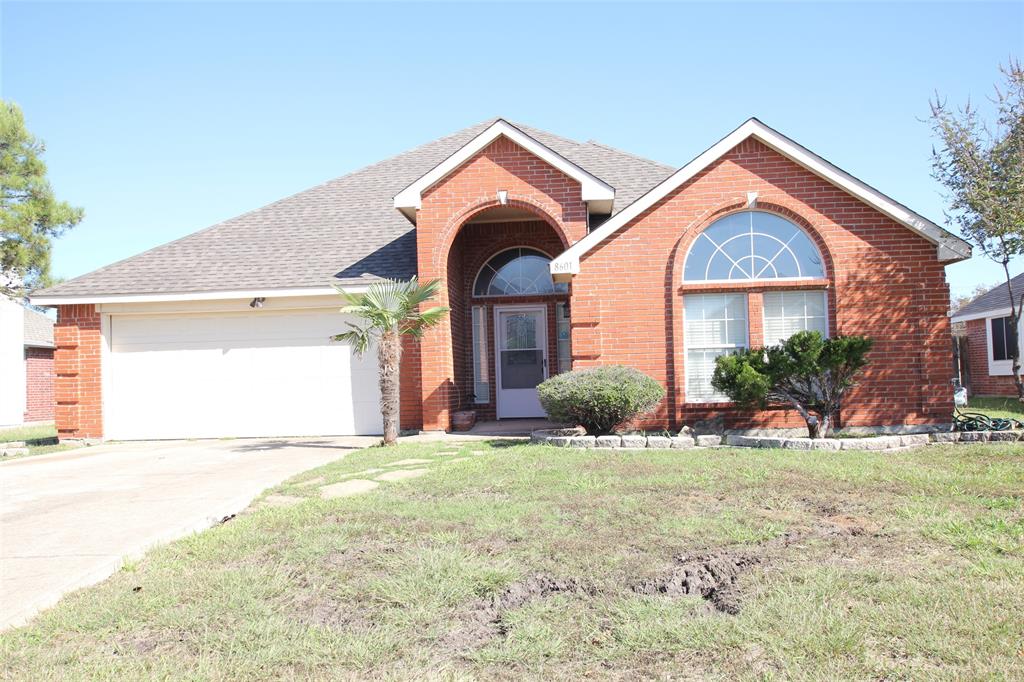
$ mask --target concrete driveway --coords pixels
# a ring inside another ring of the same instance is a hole
[[[303,471],[337,460],[348,453],[380,441],[371,437],[305,439],[134,442],[111,444],[0,463],[0,630],[23,623],[68,592],[100,581],[118,570],[124,557],[137,557],[152,546],[206,528],[245,508],[261,491]]]

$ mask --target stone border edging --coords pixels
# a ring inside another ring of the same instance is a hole
[[[610,435],[597,436],[583,435],[576,429],[551,429],[532,432],[531,442],[559,447],[570,447],[584,449],[690,449],[700,447],[716,447],[722,445],[751,448],[769,448],[799,450],[888,450],[923,446],[933,443],[1024,442],[1024,430],[964,432],[944,432],[848,438],[824,438],[820,439],[738,435],[729,435],[723,438],[717,435],[678,436]]]

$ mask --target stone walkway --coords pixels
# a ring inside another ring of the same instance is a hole
[[[430,472],[429,465],[469,461],[475,456],[484,455],[484,450],[471,450],[471,456],[455,456],[461,453],[457,450],[437,452],[438,459],[408,458],[385,463],[376,468],[371,468],[342,475],[339,481],[325,486],[323,476],[297,484],[301,486],[318,486],[321,497],[327,499],[348,497],[368,492],[378,488],[382,482],[392,482],[417,478]],[[279,494],[272,494],[260,501],[259,507],[285,507],[300,503],[311,498]]]

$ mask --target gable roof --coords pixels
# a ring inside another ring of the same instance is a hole
[[[55,347],[53,335],[54,321],[42,313],[30,309],[26,307],[23,311],[24,327],[24,335],[23,346],[50,348]]]
[[[498,119],[466,144],[396,195],[394,201],[394,206],[412,219],[415,215],[415,211],[421,207],[422,194],[431,187],[455,170],[474,155],[499,138],[505,137],[571,178],[580,183],[582,199],[592,208],[591,213],[610,213],[615,196],[614,188],[575,163],[504,120]]]
[[[200,231],[36,293],[32,302],[42,305],[110,300],[185,299],[307,293],[331,293],[333,282],[353,287],[381,278],[408,278],[416,273],[415,227],[395,207],[394,197],[502,119],[491,119]],[[616,198],[613,215],[673,172],[671,167],[592,142],[581,143],[522,125],[506,123],[612,188]]]
[[[1008,284],[1005,282],[980,295],[954,313],[951,318],[952,322],[962,322],[970,320],[1010,315],[1011,302]],[[1010,279],[1018,304],[1024,292],[1024,273]]]
[[[588,252],[663,198],[718,160],[744,140],[753,137],[767,146],[915,232],[936,245],[939,261],[952,262],[971,257],[971,247],[963,240],[871,187],[755,118],[751,118],[696,158],[665,179],[637,200],[572,246],[551,262],[551,272],[557,274],[576,274],[579,270],[579,258]]]

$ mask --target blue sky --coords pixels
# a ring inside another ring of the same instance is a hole
[[[54,274],[74,277],[495,115],[582,140],[593,139],[679,167],[751,115],[755,116],[936,222],[944,222],[940,188],[929,176],[932,139],[926,122],[929,98],[936,90],[956,102],[985,99],[998,79],[998,64],[1024,52],[1024,4],[803,4],[403,4],[149,3],[2,3],[1,94],[23,106],[31,129],[46,142],[51,179],[60,196],[86,208],[86,220],[54,245]],[[997,266],[979,258],[947,269],[955,294],[1001,280]]]

